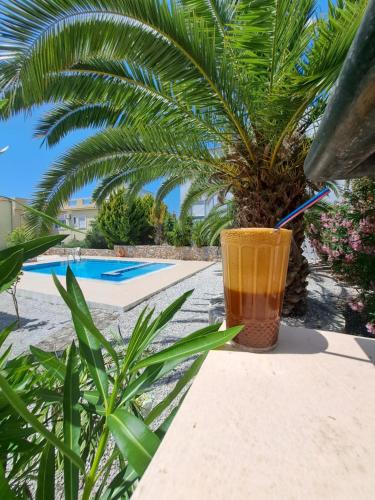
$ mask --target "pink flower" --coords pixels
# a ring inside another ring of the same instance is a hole
[[[332,237],[332,242],[337,243],[339,240],[340,239],[336,237]]]
[[[357,301],[356,299],[352,298],[348,301],[348,303],[349,307],[354,311],[358,312],[362,312],[365,306],[362,301]]]
[[[360,312],[362,312],[365,306],[362,301],[358,301],[357,304],[357,310]]]
[[[332,257],[335,257],[336,258],[340,256],[340,251],[338,250],[333,250],[331,253]]]
[[[352,226],[352,221],[348,220],[349,219],[344,219],[341,224],[343,227],[347,228],[351,228]]]
[[[366,324],[366,328],[368,332],[369,333],[373,335],[375,335],[375,324],[370,322],[369,322]]]
[[[330,248],[326,245],[322,245],[321,250],[324,253],[329,254],[330,252]]]
[[[375,230],[375,223],[370,220],[370,218],[364,218],[366,219],[362,219],[359,224],[360,226],[361,231],[365,234],[372,234]]]
[[[354,241],[349,241],[349,244],[353,250],[357,251],[361,250],[361,242],[356,241],[352,242]]]
[[[350,246],[353,250],[358,251],[360,250],[362,246],[361,242],[361,238],[358,232],[354,231],[352,231],[349,236],[348,242]]]
[[[316,233],[317,231],[317,229],[315,225],[314,224],[310,224],[310,231]]]
[[[352,254],[349,254],[345,255],[345,261],[350,263],[351,262],[354,260],[354,255]]]
[[[348,303],[349,307],[354,311],[357,311],[357,304],[354,300],[350,300]]]
[[[349,233],[349,241],[360,241],[361,239],[360,235],[357,231],[353,230],[350,232]]]

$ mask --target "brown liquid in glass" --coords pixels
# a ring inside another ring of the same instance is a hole
[[[225,288],[227,328],[241,324],[245,327],[234,339],[235,342],[257,349],[276,345],[278,337],[281,307],[283,300],[283,292],[279,292],[270,294],[253,294],[240,292]]]
[[[225,292],[227,312],[232,322],[236,317],[241,317],[246,319],[259,320],[279,319],[284,292],[280,292],[269,294],[253,294],[240,292],[236,290],[231,290],[225,287]],[[235,326],[230,324],[227,326]]]

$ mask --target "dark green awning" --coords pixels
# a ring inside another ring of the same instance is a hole
[[[347,179],[365,176],[375,176],[375,0],[370,0],[368,7],[360,27],[349,51],[335,89],[329,101],[310,151],[305,161],[305,172],[307,177],[313,180],[342,179]]]

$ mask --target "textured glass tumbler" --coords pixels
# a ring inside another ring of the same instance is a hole
[[[245,328],[233,341],[255,351],[263,351],[270,350],[276,346],[278,338],[279,327],[289,259],[292,231],[283,229],[261,228],[242,228],[222,231],[221,238],[226,315],[227,327],[243,324]]]

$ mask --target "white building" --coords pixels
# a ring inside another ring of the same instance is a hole
[[[193,204],[190,210],[190,214],[194,220],[200,220],[205,218],[213,207],[217,204],[217,195],[209,198],[203,197],[197,201]],[[189,181],[180,187],[180,207],[183,202],[190,187],[191,183]]]

